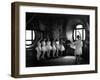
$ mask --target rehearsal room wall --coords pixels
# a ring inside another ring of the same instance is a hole
[[[100,80],[100,56],[99,52],[100,54],[100,49],[98,48],[98,73],[89,74],[85,74],[71,75],[55,76],[44,77],[26,78],[16,79],[11,77],[11,2],[17,1],[32,2],[44,3],[61,4],[76,5],[97,6],[98,8],[98,33],[100,36],[100,22],[99,24],[100,18],[100,0],[0,0],[0,80]],[[100,46],[100,38],[98,35],[98,46],[99,48]]]

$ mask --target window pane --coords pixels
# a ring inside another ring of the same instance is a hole
[[[85,40],[85,29],[83,29],[83,34],[84,36],[83,35],[83,40]]]
[[[26,48],[30,48],[32,46],[28,45],[27,44]]]
[[[35,32],[33,30],[33,41],[35,38]]]
[[[27,46],[28,45],[32,44],[32,41],[26,41]]]
[[[76,30],[76,37],[78,34],[81,38],[82,40],[82,29],[78,30]]]
[[[31,40],[31,31],[30,30],[26,30],[26,40]]]
[[[74,30],[74,39],[75,41],[76,37],[75,31],[77,30]]]
[[[77,25],[76,28],[83,28],[83,26],[81,25]]]

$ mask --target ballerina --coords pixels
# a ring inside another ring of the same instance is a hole
[[[47,49],[47,56],[50,57],[50,53],[52,49],[51,43],[48,39],[46,47]]]
[[[42,48],[41,48],[43,53],[42,56],[43,59],[46,58],[44,57],[47,50],[46,45],[46,43],[44,39],[42,42]]]
[[[56,56],[59,56],[59,52],[60,48],[59,40],[57,40],[56,43],[56,49],[57,51]]]
[[[82,51],[83,43],[81,39],[81,37],[82,36],[78,35],[77,34],[76,41],[72,43],[75,45],[76,45],[75,54],[76,59],[76,63],[79,64],[80,62],[80,56],[82,55]]]
[[[41,43],[39,41],[36,48],[35,48],[37,52],[37,57],[36,55],[38,61],[39,59],[40,61],[41,51]]]

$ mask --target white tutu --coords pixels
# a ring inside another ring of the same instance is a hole
[[[63,51],[65,50],[65,47],[62,45],[60,45],[60,50]]]
[[[47,50],[46,46],[44,46],[40,49],[44,52],[48,51]]]
[[[52,50],[52,46],[48,45],[46,45],[46,49],[48,50]]]

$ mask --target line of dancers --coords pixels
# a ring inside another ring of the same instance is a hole
[[[60,55],[58,54],[63,54],[63,51],[65,51],[65,48],[62,42],[63,41],[55,40],[57,41],[52,41],[52,42],[49,40],[46,41],[44,38],[44,40],[40,42],[39,40],[36,47],[37,48],[35,48],[37,52],[36,59],[37,57],[37,60],[45,59],[45,56],[46,54],[49,59],[51,57],[50,53],[51,55],[51,51],[52,51],[52,55],[53,57],[57,57]]]

